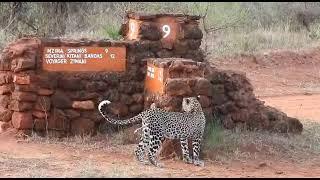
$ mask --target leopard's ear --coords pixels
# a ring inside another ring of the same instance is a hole
[[[156,103],[152,103],[150,106],[150,109],[156,109],[157,108]]]
[[[200,99],[200,95],[198,95],[197,97],[198,101]]]

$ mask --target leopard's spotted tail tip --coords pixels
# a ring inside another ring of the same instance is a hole
[[[98,108],[99,111],[102,112],[102,107],[111,103],[111,101],[107,100],[103,100],[103,101],[99,103]]]

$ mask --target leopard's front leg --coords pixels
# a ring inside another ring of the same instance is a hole
[[[199,166],[204,166],[204,162],[199,159],[200,150],[201,138],[196,138],[198,139],[194,139],[192,140],[193,152],[193,164]]]
[[[149,144],[148,153],[148,157],[150,162],[154,165],[161,168],[163,167],[163,164],[158,162],[156,157],[161,146],[164,140],[164,138],[161,134],[151,133]]]
[[[140,138],[140,141],[134,152],[136,157],[138,161],[144,163],[142,164],[146,164],[146,162],[144,162],[145,150],[147,147],[150,140],[149,137],[149,131],[150,131],[148,127],[147,126],[143,126],[145,127],[142,127],[142,134]]]
[[[190,164],[194,163],[192,161],[192,160],[189,155],[188,141],[187,138],[180,138],[180,142],[183,156],[183,161]]]

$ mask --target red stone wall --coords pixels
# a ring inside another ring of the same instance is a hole
[[[23,38],[9,44],[3,51],[0,58],[0,120],[4,126],[10,125],[17,129],[26,130],[44,131],[45,130],[55,131],[63,135],[69,134],[90,133],[94,133],[97,128],[102,121],[102,117],[97,110],[98,103],[103,100],[107,99],[113,102],[108,109],[110,115],[119,118],[129,118],[141,112],[144,108],[144,83],[146,71],[146,63],[145,58],[186,57],[199,61],[203,61],[203,54],[199,48],[201,44],[202,32],[198,27],[197,20],[188,17],[178,23],[183,29],[175,29],[179,36],[176,41],[171,43],[171,48],[168,48],[168,44],[164,43],[160,29],[154,26],[160,23],[159,18],[148,19],[140,19],[142,22],[137,30],[138,39],[131,41],[89,40],[87,39],[76,40],[70,39],[51,39]],[[96,47],[109,47],[126,46],[126,72],[48,72],[43,70],[42,65],[42,52],[45,47],[81,47],[79,46]],[[175,16],[169,15],[174,24],[177,18],[183,19],[183,16]],[[126,32],[122,31],[123,36],[128,40]],[[128,14],[128,18],[134,17]]]
[[[213,103],[212,109],[215,116],[218,117],[224,127],[230,129],[237,127],[250,130],[267,130],[272,132],[285,133],[289,132],[292,133],[301,133],[303,129],[303,125],[298,119],[289,117],[284,113],[272,107],[264,105],[264,102],[255,97],[252,85],[247,77],[243,74],[230,71],[226,71],[215,68],[210,68],[207,72],[206,77],[210,82],[212,90],[211,102]]]
[[[265,129],[280,132],[301,132],[303,128],[301,123],[296,119],[288,117],[283,113],[271,107],[267,107],[253,95],[253,87],[245,76],[238,73],[222,71],[203,63],[203,55],[200,49],[202,33],[198,26],[198,17],[178,15],[128,15],[128,19],[138,21],[139,25],[136,34],[136,40],[129,40],[128,35],[128,21],[122,27],[122,35],[128,40],[122,41],[96,40],[80,39],[82,40],[23,38],[9,44],[0,55],[0,132],[10,126],[23,130],[34,130],[39,132],[48,130],[60,135],[90,133],[94,134],[103,119],[97,109],[98,103],[106,98],[113,102],[107,110],[111,116],[123,119],[131,117],[141,112],[144,108],[148,108],[152,102],[156,102],[157,106],[170,111],[181,111],[181,102],[183,97],[188,96],[202,95],[200,101],[209,121],[213,120],[213,116],[219,116],[225,128],[232,128],[240,126],[250,129]],[[68,47],[91,46],[89,47],[126,46],[126,72],[47,72],[42,70],[41,55],[44,47],[64,47]],[[147,68],[147,60],[156,66],[166,69],[167,76],[164,86],[164,94],[154,94],[144,91],[144,84]],[[159,24],[162,17],[171,18],[170,22],[177,24],[175,39],[168,41],[164,40]]]
[[[107,99],[113,102],[110,106],[108,110],[111,116],[119,118],[129,118],[141,112],[144,108],[144,82],[146,71],[146,61],[142,59],[157,57],[157,53],[163,50],[159,42],[146,40],[140,41],[120,41],[116,42],[104,40],[96,41],[86,40],[50,39],[22,38],[8,45],[3,51],[0,61],[0,66],[1,70],[0,75],[1,120],[19,130],[28,130],[43,131],[47,130],[56,131],[62,135],[71,134],[94,133],[103,119],[97,109],[98,103],[103,100]],[[127,52],[126,72],[50,72],[42,70],[42,51],[44,47],[71,47],[88,46],[97,47],[120,46],[126,46]]]

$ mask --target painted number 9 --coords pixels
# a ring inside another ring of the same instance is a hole
[[[170,34],[170,26],[169,25],[165,25],[162,27],[162,31],[166,34],[162,37],[165,38]]]

